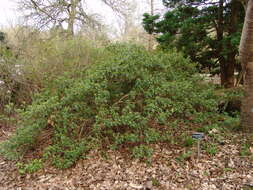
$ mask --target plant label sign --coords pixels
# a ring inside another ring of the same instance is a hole
[[[199,133],[197,132],[192,134],[192,138],[195,139],[200,140],[204,138],[204,133]]]
[[[199,161],[200,155],[200,142],[204,137],[204,133],[203,133],[196,132],[192,134],[192,138],[197,140],[198,144],[197,142],[197,152],[198,150],[197,154],[197,158]]]

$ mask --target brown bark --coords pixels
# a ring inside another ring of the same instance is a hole
[[[225,87],[227,88],[231,88],[235,86],[235,78],[234,74],[235,70],[236,60],[235,58],[236,54],[235,52],[230,52],[232,53],[228,55],[228,61],[227,76],[227,82]]]
[[[221,85],[225,87],[226,88],[230,88],[234,87],[234,73],[236,60],[235,59],[235,55],[232,53],[231,52],[228,56],[228,57],[226,60],[222,55],[221,57],[219,62],[220,62],[221,81]]]
[[[220,61],[221,79],[221,85],[225,87],[226,88],[231,88],[235,86],[235,79],[234,74],[236,62],[236,57],[237,51],[235,48],[233,51],[233,47],[230,40],[227,41],[225,45],[225,42],[223,42],[224,28],[223,29],[224,21],[224,17],[223,13],[224,9],[223,2],[224,4],[224,0],[220,0],[219,3],[218,21],[217,36],[217,40],[220,44],[218,50],[219,56],[220,58],[219,63]],[[240,4],[238,4],[239,2],[235,0],[232,0],[231,5],[231,11],[229,23],[228,34],[232,35],[237,32],[238,18],[238,8],[240,8]],[[224,50],[225,49],[229,49],[230,53],[227,54],[226,58],[221,54]]]
[[[226,88],[230,88],[235,86],[235,80],[234,73],[235,69],[236,61],[237,50],[233,47],[231,40],[228,40],[226,46],[226,48],[230,50],[230,51],[227,56],[227,58],[225,64],[224,78],[223,84],[225,87]],[[229,19],[228,35],[230,35],[230,36],[236,33],[237,32],[238,20],[238,15],[240,7],[240,2],[236,1],[237,0],[232,0],[231,3],[231,11]]]
[[[227,63],[225,59],[221,54],[223,51],[223,43],[222,45],[224,29],[223,26],[224,21],[223,14],[224,8],[223,3],[224,5],[224,0],[219,0],[218,20],[217,35],[217,41],[219,42],[218,53],[220,58],[219,59],[220,66],[221,78],[221,85],[225,86],[226,88],[227,84],[228,77],[227,74]]]
[[[247,6],[245,19],[242,33],[239,50],[242,67],[245,72],[245,82],[244,87],[245,95],[242,102],[241,115],[241,124],[243,131],[244,131],[248,133],[252,133],[253,131],[253,0],[249,0]]]
[[[221,85],[222,85],[226,88],[230,88],[234,87],[235,84],[234,83],[235,79],[234,74],[236,59],[235,61],[235,57],[232,53],[231,55],[228,55],[228,59],[226,60],[222,63],[221,61],[220,65],[221,63]]]

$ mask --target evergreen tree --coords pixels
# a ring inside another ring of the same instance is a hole
[[[240,64],[237,64],[238,48],[244,16],[244,8],[240,1],[236,0],[227,1],[223,0],[212,1],[208,0],[163,0],[164,4],[168,9],[163,18],[159,19],[158,15],[150,15],[145,12],[143,21],[144,27],[148,33],[154,33],[158,34],[157,40],[159,43],[161,48],[167,50],[173,48],[183,52],[185,55],[190,57],[192,61],[199,63],[199,70],[207,69],[212,72],[221,72],[221,84],[227,87],[234,87],[234,75],[235,67]]]

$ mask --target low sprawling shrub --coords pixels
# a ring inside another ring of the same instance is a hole
[[[85,152],[95,148],[114,148],[124,148],[133,153],[134,157],[141,158],[146,155],[150,157],[152,150],[149,145],[153,143],[164,142],[170,142],[173,135],[180,139],[180,132],[193,130],[200,126],[209,125],[214,122],[221,122],[217,119],[218,111],[218,100],[213,87],[200,82],[200,78],[196,75],[195,65],[181,55],[174,52],[166,54],[159,52],[150,53],[137,46],[122,44],[113,44],[103,50],[104,58],[94,63],[77,78],[72,78],[67,74],[58,78],[34,98],[33,104],[20,111],[21,123],[15,135],[2,145],[1,150],[8,158],[17,158],[32,150],[36,150],[36,146],[44,146],[43,158],[51,161],[56,167],[63,168],[71,166]],[[40,137],[44,135],[46,138]]]

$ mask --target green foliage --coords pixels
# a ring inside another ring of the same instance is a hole
[[[10,104],[6,104],[3,109],[0,113],[0,123],[3,125],[7,126],[15,123],[16,121],[17,120],[13,117],[12,117],[15,112],[15,108],[13,103],[8,103]]]
[[[207,143],[205,147],[204,148],[209,155],[214,156],[218,153],[218,148],[216,144],[212,143]]]
[[[153,34],[155,31],[154,32],[155,20],[157,20],[159,17],[159,15],[157,15],[153,16],[146,13],[142,16],[144,17],[143,20],[144,24],[145,22],[144,27],[144,28],[149,34]]]
[[[180,162],[184,162],[185,160],[190,158],[192,155],[193,154],[192,151],[189,151],[185,152],[180,155],[175,159]]]
[[[153,151],[152,148],[148,148],[150,147],[143,145],[139,145],[141,146],[134,147],[133,150],[132,154],[134,158],[143,159],[151,159]]]
[[[191,137],[186,137],[184,143],[184,144],[186,147],[190,147],[194,145],[193,144],[195,143],[195,140]]]
[[[228,116],[229,115],[235,118],[238,118],[239,113],[241,108],[241,104],[243,97],[243,89],[239,88],[232,88],[234,89],[221,90],[217,91],[217,94],[220,94],[221,98],[220,102],[219,109],[221,112],[226,112]],[[238,122],[234,123],[237,124],[238,124]]]
[[[30,162],[26,164],[20,162],[19,161],[16,165],[18,169],[20,174],[22,175],[27,173],[31,173],[30,174],[35,172],[43,168],[43,164],[42,160],[38,159],[35,159]]]
[[[228,173],[233,171],[233,169],[231,168],[225,168],[223,169],[224,173]]]
[[[145,13],[143,19],[143,25],[145,30],[149,33],[153,33],[157,34],[157,40],[163,50],[169,50],[175,48],[179,51],[184,53],[184,55],[190,57],[192,61],[197,62],[200,69],[208,70],[212,72],[219,72],[219,68],[217,63],[225,62],[225,69],[231,64],[231,60],[236,63],[236,55],[238,55],[238,50],[241,30],[242,28],[244,16],[244,10],[242,4],[236,1],[232,1],[224,2],[222,6],[219,5],[219,1],[210,3],[208,0],[201,1],[195,0],[178,1],[180,0],[164,0],[164,5],[169,9],[162,17],[157,15],[153,16]]]
[[[250,150],[250,145],[246,143],[242,144],[242,145],[240,149],[240,153],[239,151],[240,156],[245,156],[243,157],[247,156],[251,156],[252,154]]]
[[[152,184],[153,186],[157,187],[161,186],[161,184],[158,179],[154,178],[151,178]]]
[[[156,52],[150,53],[135,45],[121,44],[113,44],[99,51],[105,56],[94,59],[94,63],[81,73],[78,77],[72,78],[67,74],[57,78],[40,93],[35,96],[32,104],[19,112],[20,126],[15,135],[6,142],[1,145],[0,151],[9,158],[17,158],[40,145],[42,134],[46,133],[48,137],[43,141],[49,141],[44,149],[44,157],[57,167],[66,168],[74,164],[76,160],[91,149],[104,148],[129,148],[135,158],[151,158],[153,150],[150,148],[150,144],[162,142],[172,142],[177,140],[170,138],[178,136],[186,130],[192,130],[199,126],[212,122],[220,124],[218,120],[218,99],[212,86],[199,83],[200,78],[195,75],[196,71],[194,64],[180,54],[174,52],[168,53]]]
[[[57,144],[55,144],[46,148],[44,156],[45,159],[52,158],[52,164],[58,168],[65,169],[70,167],[71,166],[80,158],[87,148],[86,144],[84,142],[74,143],[73,144],[73,140],[69,139],[65,136],[62,135],[62,137]],[[60,135],[62,134],[57,134]]]
[[[239,115],[240,117],[239,113],[236,117],[231,117],[227,115],[223,116],[225,117],[225,119],[223,123],[224,128],[229,129],[232,131],[238,131],[240,128],[240,119]]]
[[[0,42],[4,42],[5,38],[6,38],[6,34],[5,33],[0,31]]]

